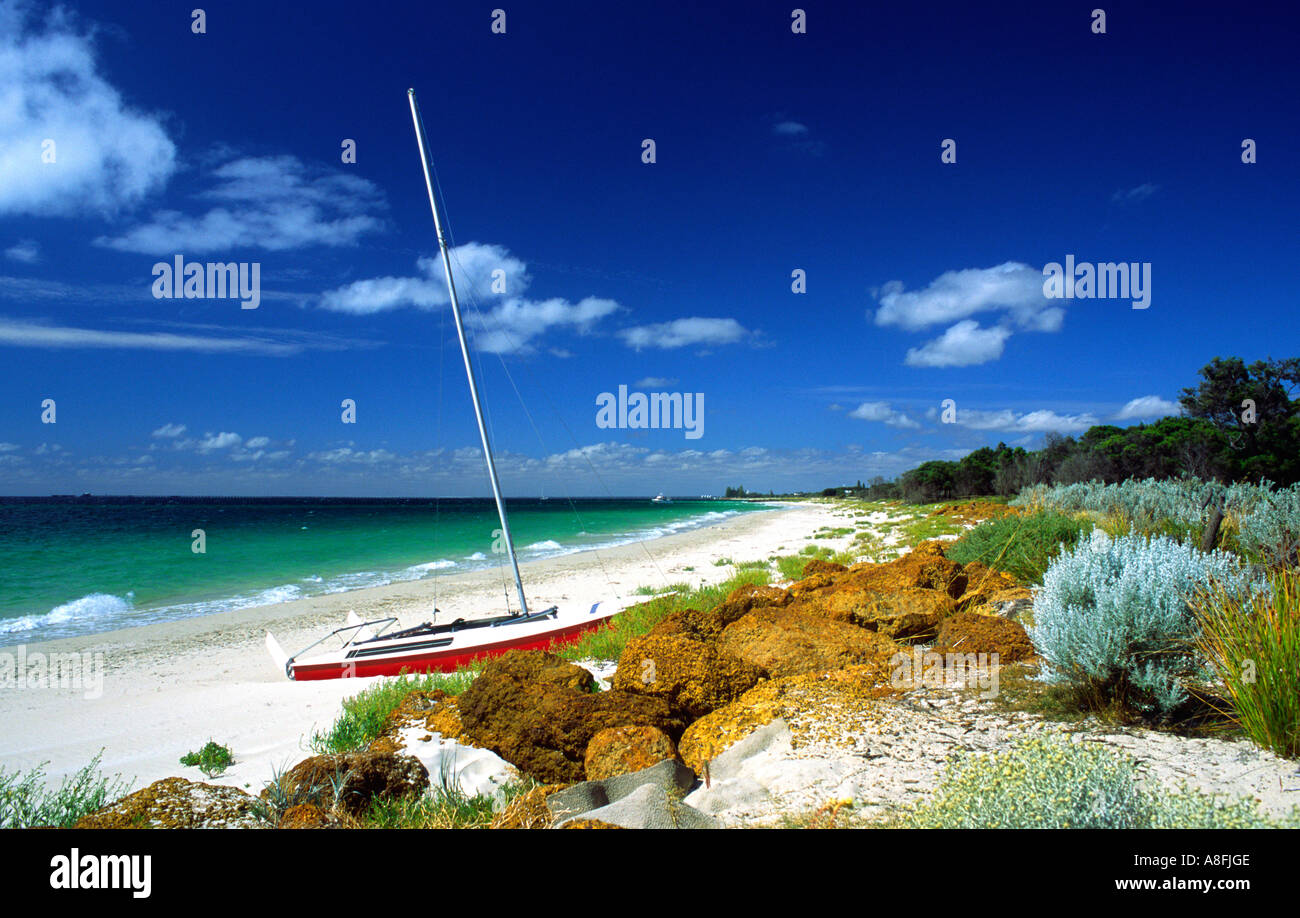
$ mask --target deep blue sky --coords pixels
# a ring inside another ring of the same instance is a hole
[[[437,253],[404,91],[418,89],[456,243],[471,272],[507,266],[508,296],[476,290],[485,318],[474,329],[506,492],[587,495],[826,487],[1005,441],[1033,447],[1045,433],[1158,418],[1211,357],[1297,354],[1297,16],[1263,6],[1107,4],[1106,35],[1091,32],[1090,4],[807,4],[808,34],[791,34],[790,3],[676,4],[207,3],[207,34],[191,33],[191,3],[81,2],[50,8],[0,3],[0,493],[487,494],[463,373],[436,274],[416,266]],[[704,433],[597,429],[596,395],[649,379],[661,390],[705,394]],[[1151,263],[1151,307],[1134,311],[1126,298],[1045,302],[1032,292],[1044,264],[1075,260]],[[262,306],[248,311],[231,299],[154,299],[152,265],[174,258],[261,263]],[[942,425],[934,412],[951,397],[959,423]],[[340,423],[342,399],[357,401],[358,424]],[[957,164],[940,163],[942,139],[957,140]],[[1242,138],[1258,142],[1258,163],[1241,163]],[[506,9],[506,34],[490,32],[492,7]],[[57,424],[40,424],[44,398],[57,400]],[[357,141],[357,164],[339,161],[344,138]],[[791,293],[792,270],[807,271],[807,294]],[[641,163],[642,139],[655,139],[657,163]],[[43,139],[56,140],[57,162],[40,162]]]

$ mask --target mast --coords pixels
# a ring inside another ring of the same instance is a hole
[[[438,209],[427,147],[426,135],[414,88],[407,91],[430,203],[445,271],[450,300],[476,418],[486,459],[487,468],[507,550],[512,567],[522,614],[527,616],[528,610],[516,555],[508,523],[505,505],[501,492],[493,454],[484,420],[453,278],[449,251]]]

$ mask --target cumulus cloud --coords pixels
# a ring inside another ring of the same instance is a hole
[[[173,439],[179,437],[186,431],[187,427],[183,424],[168,423],[159,428],[154,430],[151,434],[152,438]]]
[[[39,259],[39,246],[34,240],[21,240],[4,251],[5,257],[11,260],[29,264],[34,263]]]
[[[1164,417],[1181,414],[1181,406],[1177,403],[1166,400],[1156,395],[1147,395],[1130,400],[1114,417],[1118,420],[1126,420]]]
[[[205,434],[203,439],[198,442],[195,447],[198,451],[205,453],[217,450],[238,446],[242,443],[242,438],[239,434],[232,432],[223,432],[215,434],[209,432]]]
[[[618,333],[628,346],[639,350],[650,347],[669,349],[697,345],[720,345],[742,341],[752,334],[733,318],[715,318],[689,317],[666,322],[623,329]]]
[[[255,248],[278,251],[314,246],[346,246],[354,244],[362,234],[380,229],[382,222],[374,213],[385,206],[380,188],[365,178],[320,167],[310,167],[293,156],[235,158],[217,167],[210,173],[215,185],[197,196],[212,205],[201,214],[189,214],[174,210],[157,210],[149,222],[133,227],[119,236],[98,238],[95,243],[116,250],[155,255],[177,252],[202,253],[240,248]]]
[[[450,302],[446,286],[446,277],[441,258],[423,257],[417,260],[418,275],[401,277],[389,276],[360,280],[327,292],[321,297],[320,308],[357,315],[366,315],[403,308],[434,309],[449,306]],[[526,264],[502,246],[470,242],[450,249],[457,288],[462,299],[490,299],[499,296],[519,296],[526,291],[531,281]],[[500,270],[505,292],[499,294],[493,292],[493,273]]]
[[[917,348],[908,349],[905,360],[906,365],[917,367],[956,367],[976,365],[999,359],[1003,352],[1006,339],[1011,335],[1010,329],[1001,327],[981,328],[976,320],[967,319],[953,325],[939,337]]]
[[[537,301],[512,298],[500,303],[486,313],[475,312],[465,317],[465,324],[474,331],[475,344],[482,351],[489,353],[526,353],[534,350],[534,340],[552,328],[567,326],[583,332],[600,319],[621,310],[619,304],[612,300],[588,296],[576,304],[560,298]]]
[[[1009,324],[1028,330],[1058,331],[1065,313],[1043,294],[1043,272],[1021,263],[1007,262],[988,269],[968,269],[945,272],[923,289],[906,292],[901,281],[890,281],[876,294],[880,307],[874,314],[875,324],[883,326],[897,326],[907,330],[918,330],[964,318],[983,312],[1000,312]]]
[[[39,20],[27,3],[0,0],[0,176],[0,215],[83,216],[88,212],[108,215],[135,204],[164,185],[175,170],[176,152],[158,117],[134,110],[99,72],[92,35],[76,26],[71,14],[58,7]]]
[[[1063,415],[1044,409],[1021,413],[1006,409],[995,411],[986,411],[958,408],[955,423],[959,426],[977,430],[993,430],[1010,432],[1033,433],[1057,432],[1062,433],[1082,432],[1099,423],[1093,414]]]
[[[889,426],[906,429],[920,428],[920,424],[903,412],[894,409],[886,402],[863,402],[847,416],[857,419],[883,423]]]

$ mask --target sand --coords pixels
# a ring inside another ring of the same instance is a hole
[[[102,653],[102,692],[90,687],[0,689],[0,765],[10,772],[48,762],[45,773],[54,778],[77,771],[102,749],[102,771],[131,780],[135,789],[170,775],[208,781],[196,768],[180,766],[180,757],[211,739],[233,749],[236,764],[212,781],[257,792],[273,775],[312,754],[306,742],[314,731],[327,728],[338,717],[341,701],[373,682],[372,678],[293,683],[273,664],[262,643],[268,628],[291,654],[342,624],[349,609],[367,620],[394,614],[402,627],[428,620],[436,591],[439,620],[497,614],[504,608],[507,583],[501,571],[485,571],[385,586],[27,646],[25,654]],[[740,562],[799,552],[820,527],[846,526],[847,515],[830,504],[802,503],[731,518],[703,528],[640,543],[525,563],[522,572],[531,608],[575,604],[585,609],[598,600],[622,608],[645,598],[634,593],[636,587],[719,581],[735,573],[731,565],[715,565],[720,558]],[[848,539],[818,540],[815,544],[841,549]]]

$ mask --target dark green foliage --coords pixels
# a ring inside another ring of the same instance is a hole
[[[234,762],[230,748],[209,740],[199,752],[189,752],[179,760],[181,765],[188,766],[198,766],[203,773],[210,778],[220,774]]]
[[[1065,547],[1072,547],[1080,537],[1091,529],[1091,523],[1051,511],[1022,516],[1016,515],[985,521],[964,535],[946,553],[950,559],[964,565],[973,561],[979,561],[990,567],[1007,572],[1023,583],[1039,583],[1051,560]]]

